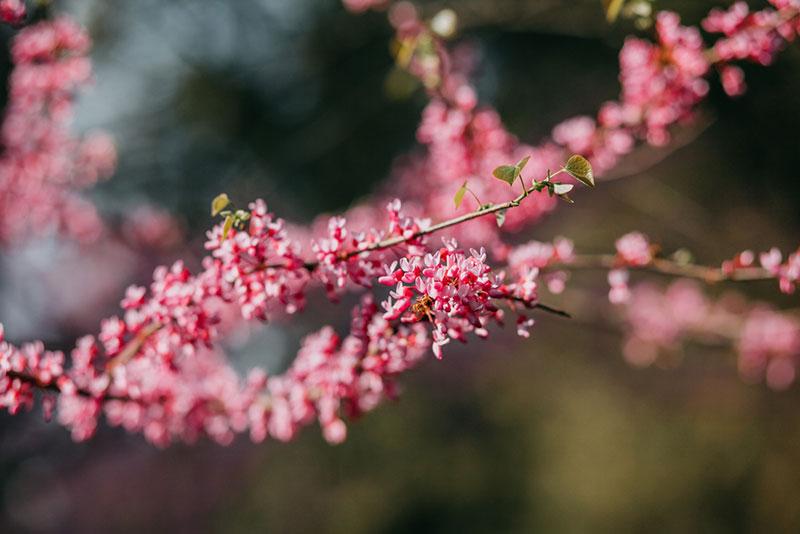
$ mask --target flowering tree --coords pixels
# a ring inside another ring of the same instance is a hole
[[[93,436],[100,416],[163,447],[174,440],[193,441],[205,435],[223,444],[245,431],[255,440],[291,440],[302,427],[318,420],[327,441],[337,443],[346,438],[346,422],[397,394],[396,378],[431,354],[440,360],[453,342],[489,337],[492,324],[513,323],[519,336],[528,338],[537,312],[569,318],[569,312],[552,308],[539,294],[564,292],[571,270],[594,269],[608,272],[609,300],[623,308],[626,321],[625,357],[634,365],[653,364],[660,352],[693,337],[714,335],[737,347],[742,376],[780,390],[793,384],[800,360],[800,320],[759,305],[733,308],[705,297],[698,284],[774,280],[782,293],[793,293],[800,277],[800,253],[742,251],[717,266],[697,265],[684,253],[668,254],[638,231],[620,237],[606,255],[581,254],[567,238],[513,245],[509,236],[524,230],[558,207],[586,197],[576,187],[593,187],[639,144],[666,146],[677,128],[693,119],[717,72],[725,92],[733,97],[745,93],[744,73],[736,63],[748,61],[767,66],[800,32],[800,0],[770,0],[771,6],[752,13],[744,2],[710,12],[702,24],[711,45],[698,28],[682,26],[677,13],[650,13],[648,2],[605,2],[609,19],[627,12],[643,26],[654,24],[655,42],[629,37],[620,53],[620,97],[603,105],[596,115],[566,119],[538,146],[527,145],[508,132],[496,111],[480,103],[470,80],[471,58],[453,50],[458,17],[449,8],[427,17],[410,2],[344,0],[350,11],[385,10],[396,35],[393,47],[397,67],[411,74],[430,96],[416,136],[422,147],[407,158],[387,185],[343,215],[322,218],[306,229],[289,227],[260,200],[238,209],[225,193],[211,201],[211,215],[219,219],[207,234],[202,270],[193,273],[181,262],[156,269],[150,287],[129,286],[121,303],[123,314],[102,320],[99,333],[80,338],[68,356],[36,342],[16,346],[4,340],[0,325],[0,404],[14,414],[40,400],[47,418],[53,413],[78,441]],[[77,88],[91,80],[88,34],[66,16],[28,25],[22,0],[0,0],[0,18],[21,27],[13,41],[9,102],[0,135],[0,243],[5,244],[55,231],[67,238],[96,239],[103,225],[98,214],[76,191],[112,174],[115,163],[114,145],[103,133],[77,139],[67,129]],[[274,376],[255,368],[243,379],[233,370],[219,345],[240,323],[302,313],[308,294],[322,289],[334,303],[348,291],[362,294],[347,335],[326,326],[306,338],[287,372]],[[646,286],[629,288],[629,272],[634,269],[679,278],[665,293]]]

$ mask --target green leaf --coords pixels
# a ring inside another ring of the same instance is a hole
[[[557,195],[564,195],[568,193],[574,189],[574,185],[570,184],[556,183],[553,187],[554,193]]]
[[[579,155],[573,155],[567,162],[564,168],[569,174],[579,181],[588,186],[593,187],[595,186],[593,171],[591,164],[587,159]]]
[[[228,215],[225,219],[222,231],[222,238],[223,240],[227,239],[229,233],[232,228],[236,218],[232,215]]]
[[[526,156],[521,160],[517,163],[516,167],[518,171],[518,175],[520,174],[530,160],[530,156]]]
[[[466,180],[456,193],[454,197],[454,203],[457,210],[462,203],[465,195],[467,191],[467,184]]]
[[[230,204],[230,200],[227,194],[223,193],[214,198],[211,204],[211,216],[215,217]]]
[[[622,8],[626,0],[603,0],[604,5],[608,22],[613,23],[617,19]]]
[[[517,166],[505,165],[496,168],[493,172],[494,177],[512,185],[519,175],[521,171]]]
[[[694,259],[693,255],[690,250],[685,248],[681,248],[674,252],[671,257],[675,262],[682,265],[686,265],[692,263]]]
[[[388,97],[394,100],[403,100],[411,97],[420,86],[420,80],[409,73],[406,69],[396,65],[388,74],[384,82],[384,89]]]
[[[506,210],[500,210],[495,213],[496,221],[498,227],[502,227],[504,224],[506,217]]]

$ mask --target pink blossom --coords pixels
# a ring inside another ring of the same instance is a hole
[[[744,72],[741,68],[734,66],[724,66],[721,70],[721,79],[724,90],[728,95],[733,97],[742,95],[746,90],[746,84],[744,78]]]
[[[647,237],[643,234],[639,232],[633,232],[623,236],[616,241],[617,258],[622,265],[637,267],[648,265],[653,259],[653,254],[651,245]]]
[[[744,89],[741,71],[729,63],[740,58],[768,63],[780,47],[797,34],[798,0],[772,0],[773,8],[751,14],[743,4],[710,15],[705,28],[725,35],[708,54],[697,28],[683,26],[675,13],[660,12],[656,25],[657,43],[629,38],[620,54],[622,93],[618,101],[605,103],[597,117],[583,116],[564,121],[537,147],[523,144],[504,126],[497,111],[481,105],[468,79],[475,59],[466,49],[449,50],[426,27],[411,4],[399,3],[389,15],[403,44],[427,41],[431,46],[413,52],[406,66],[432,96],[416,133],[422,149],[397,165],[397,178],[378,203],[360,205],[343,216],[319,218],[316,228],[293,232],[259,200],[249,206],[249,223],[227,232],[220,223],[209,232],[201,270],[193,272],[181,261],[156,269],[149,287],[130,286],[121,302],[122,314],[101,321],[99,334],[78,339],[67,367],[65,355],[36,342],[16,346],[6,341],[0,325],[0,405],[14,413],[33,406],[36,391],[43,391],[46,416],[57,401],[57,419],[80,441],[94,434],[101,416],[159,446],[206,437],[228,445],[238,433],[249,432],[252,439],[290,440],[305,426],[317,421],[327,441],[337,444],[347,437],[347,422],[396,395],[395,377],[417,364],[431,350],[438,359],[450,341],[489,336],[488,325],[505,320],[502,304],[515,314],[517,334],[527,338],[535,321],[525,312],[538,306],[541,282],[554,292],[563,291],[568,276],[560,268],[576,261],[572,243],[562,238],[550,243],[532,242],[513,248],[497,241],[499,230],[490,216],[454,228],[442,247],[431,247],[423,235],[431,220],[452,215],[452,194],[465,180],[484,201],[500,202],[514,197],[505,183],[488,178],[496,166],[531,156],[522,179],[525,184],[559,167],[571,151],[590,156],[599,172],[610,170],[640,139],[657,146],[668,141],[671,128],[690,117],[709,90],[706,78],[713,63],[721,70],[725,89],[732,95]],[[5,150],[0,161],[0,209],[3,241],[52,224],[73,235],[97,234],[100,225],[93,208],[73,193],[110,174],[116,162],[112,142],[103,134],[77,139],[67,132],[75,91],[91,80],[88,34],[65,18],[24,29],[14,40],[10,100],[1,134]],[[628,287],[628,269],[654,264],[654,250],[645,236],[635,231],[619,239],[609,280],[611,301],[625,304],[629,328],[625,355],[638,366],[654,363],[662,350],[674,350],[692,337],[733,339],[739,348],[742,375],[763,378],[777,390],[795,381],[798,352],[798,322],[777,312],[738,313],[705,297],[692,284],[676,283],[666,291]],[[240,323],[300,312],[311,289],[322,288],[335,300],[348,290],[372,287],[376,282],[392,289],[379,307],[369,294],[353,312],[350,333],[342,336],[328,326],[306,337],[288,372],[271,377],[258,368],[240,378],[220,349],[221,338]],[[516,231],[552,211],[556,199],[536,192],[509,213],[503,231]],[[784,262],[779,250],[761,256],[761,263],[786,292],[793,291],[800,275],[800,250]],[[453,236],[468,244],[496,242],[492,250],[508,260],[507,270],[493,269],[486,249],[459,249]],[[744,252],[723,266],[723,273],[747,268],[755,258]],[[385,2],[346,0],[347,8],[358,11],[381,6]],[[170,221],[156,218],[147,235],[160,233]],[[470,198],[460,209],[478,209]],[[410,200],[404,205],[393,199],[396,193]]]
[[[243,382],[216,347],[226,325],[222,323],[222,306],[235,306],[242,319],[266,320],[272,311],[301,309],[309,283],[325,286],[329,275],[321,275],[301,259],[299,245],[288,236],[282,220],[275,218],[259,200],[251,205],[248,227],[223,238],[220,224],[207,234],[211,255],[203,260],[203,271],[193,275],[181,262],[156,269],[150,288],[129,287],[122,302],[125,314],[102,321],[99,336],[81,338],[72,352],[72,367],[65,370],[63,354],[47,352],[40,342],[18,348],[3,341],[0,345],[0,403],[12,412],[31,407],[35,388],[58,390],[58,419],[78,441],[91,437],[102,414],[113,424],[144,435],[150,442],[163,447],[175,439],[192,442],[205,435],[224,445],[247,428],[256,441],[269,435],[282,440],[291,439],[301,427],[317,419],[327,440],[338,443],[347,435],[343,419],[373,409],[382,398],[394,395],[393,377],[416,363],[433,343],[434,354],[441,356],[441,347],[452,339],[464,341],[469,332],[485,338],[487,322],[503,318],[493,299],[507,300],[528,307],[535,305],[535,290],[524,293],[519,282],[505,284],[490,270],[485,251],[460,252],[453,241],[431,253],[417,236],[419,222],[401,215],[399,202],[388,206],[389,231],[372,236],[399,236],[405,241],[394,250],[404,253],[400,261],[388,266],[384,263],[386,251],[366,249],[373,241],[351,236],[343,219],[331,218],[329,242],[317,244],[318,267],[335,274],[343,266],[346,279],[371,284],[373,280],[400,282],[383,308],[392,312],[381,313],[369,296],[354,313],[352,333],[342,340],[330,327],[308,337],[288,373],[268,378],[257,369]],[[517,322],[520,335],[526,335],[532,321],[524,317]],[[565,255],[570,248],[561,242],[558,247]]]
[[[433,253],[414,257],[395,266],[396,271],[384,277],[385,282],[400,278],[396,288],[382,304],[385,310],[384,318],[390,320],[401,318],[405,323],[429,322],[432,326],[433,348],[436,357],[441,359],[441,348],[452,340],[466,341],[466,334],[471,332],[483,338],[489,334],[486,328],[490,320],[499,322],[501,318],[500,311],[492,302],[493,297],[512,296],[514,287],[503,286],[486,263],[486,252],[473,250],[468,254],[460,252],[453,243]]]
[[[180,221],[165,210],[156,206],[146,204],[137,207],[125,214],[125,219],[122,226],[122,233],[128,242],[138,248],[165,250],[177,244],[183,235],[183,229]]]
[[[689,115],[694,107],[708,93],[708,84],[703,78],[710,67],[703,53],[703,44],[699,31],[695,28],[681,26],[677,14],[662,11],[657,17],[656,28],[660,44],[654,45],[637,39],[629,38],[620,54],[621,76],[623,91],[620,113],[624,124],[638,128],[641,124],[649,142],[656,145],[664,145],[669,139],[668,128]]]
[[[543,274],[539,271],[558,264],[562,265],[571,263],[574,259],[574,244],[569,240],[559,236],[552,244],[535,241],[520,245],[510,250],[507,255],[507,259],[510,275],[516,279],[514,286],[516,295],[528,301],[536,300],[538,289],[538,280],[542,279],[551,293],[558,294],[564,291],[569,276],[566,272],[559,270],[549,270]]]
[[[23,0],[0,0],[0,20],[9,24],[17,24],[23,21],[26,15],[26,8]]]
[[[768,252],[760,254],[760,262],[763,268],[775,276],[779,281],[779,285],[782,292],[789,294],[793,293],[800,278],[800,250],[790,255],[785,263],[782,263],[782,255],[779,249],[773,248]]]
[[[703,22],[703,26],[708,32],[720,33],[725,36],[716,42],[713,49],[719,61],[748,60],[767,66],[772,63],[778,51],[784,47],[787,41],[792,41],[796,36],[800,27],[799,11],[796,1],[778,1],[771,2],[776,9],[769,8],[751,13],[745,2],[737,2],[726,11],[714,9]]]
[[[744,377],[750,380],[758,380],[765,379],[770,387],[777,390],[784,390],[794,382],[800,360],[800,321],[765,308],[756,310],[747,317],[742,328],[739,344],[740,355],[739,368]]]
[[[629,278],[629,272],[624,269],[614,269],[608,272],[608,282],[610,286],[609,297],[609,301],[613,304],[621,304],[627,302],[630,298],[631,293],[628,286]]]
[[[634,289],[624,311],[629,330],[624,346],[624,353],[629,362],[637,366],[648,365],[656,361],[660,353],[674,351],[690,341],[700,342],[721,340],[730,341],[738,351],[738,365],[740,373],[745,380],[756,382],[764,380],[770,388],[777,390],[787,389],[795,380],[800,364],[800,322],[795,317],[761,306],[743,308],[739,305],[728,305],[739,300],[724,297],[715,302],[706,298],[695,282],[678,281],[664,291],[650,285],[643,285]]]
[[[749,249],[738,254],[731,260],[723,261],[722,268],[722,272],[727,276],[731,276],[738,270],[751,267],[755,260],[755,254]]]
[[[0,143],[4,148],[0,161],[0,244],[55,230],[85,240],[96,238],[102,226],[93,206],[76,195],[76,191],[109,176],[117,163],[114,145],[106,134],[92,134],[82,139],[72,135],[68,129],[76,91],[91,81],[91,64],[86,56],[91,44],[87,32],[66,17],[26,27],[15,36],[12,46],[12,59],[14,66],[9,82],[9,100],[0,133]],[[3,2],[3,7],[16,3]]]
[[[389,0],[343,0],[344,6],[348,9],[357,13],[377,8],[385,7],[389,2]]]
[[[258,201],[250,205],[250,221],[248,230],[236,232],[231,236],[223,238],[221,225],[216,226],[208,235],[206,248],[211,251],[213,259],[208,258],[204,265],[212,283],[208,290],[219,296],[231,295],[239,305],[245,318],[267,319],[270,314],[281,310],[292,313],[302,309],[305,303],[305,289],[310,279],[300,254],[299,245],[287,235],[284,221],[273,216],[263,201]]]

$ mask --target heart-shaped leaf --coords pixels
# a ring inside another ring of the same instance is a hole
[[[595,186],[593,171],[591,164],[587,159],[579,155],[573,155],[567,162],[564,168],[569,174],[579,181],[588,186],[593,187]]]
[[[234,225],[235,219],[233,215],[228,215],[225,219],[223,226],[222,233],[222,238],[223,240],[227,239],[229,233]]]
[[[626,0],[604,0],[604,8],[605,6],[607,20],[612,23],[617,19],[622,8]]]
[[[230,204],[230,200],[227,194],[223,193],[214,198],[211,204],[211,215],[215,217]]]
[[[465,195],[467,191],[467,184],[466,180],[456,193],[454,197],[454,203],[457,210],[462,203]]]
[[[512,185],[519,175],[520,169],[516,166],[504,165],[496,168],[493,172],[494,177]]]

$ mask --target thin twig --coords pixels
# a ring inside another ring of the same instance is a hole
[[[128,363],[139,351],[145,342],[160,329],[163,325],[156,323],[152,323],[143,327],[132,340],[129,341],[117,355],[110,359],[106,366],[106,372],[110,374],[119,366]]]
[[[538,303],[533,306],[535,309],[539,309],[546,312],[568,319],[572,319],[572,315],[566,311],[555,308],[541,303]]]
[[[529,194],[539,191],[535,186],[526,190],[513,200],[499,204],[484,206],[470,213],[441,222],[419,230],[407,236],[394,236],[369,245],[361,249],[345,252],[338,256],[340,260],[345,261],[354,257],[391,248],[463,223],[489,215],[519,207]],[[287,268],[286,264],[258,265],[253,271]],[[303,268],[310,271],[314,270],[320,265],[320,261],[311,261],[303,264]],[[566,171],[562,168],[558,171],[549,174],[548,180]]]
[[[64,393],[61,388],[56,382],[44,382],[33,376],[24,372],[8,371],[5,376],[12,380],[18,380],[30,384],[38,389],[58,394]],[[85,389],[77,388],[74,393],[83,397],[95,399],[101,398],[104,400],[112,400],[130,402],[135,400],[128,397],[117,396],[113,395],[96,395]]]
[[[657,258],[642,266],[626,266],[620,263],[619,259],[616,255],[604,254],[596,255],[577,255],[569,262],[559,263],[550,265],[547,269],[570,270],[610,270],[622,267],[626,269],[642,271],[668,276],[694,279],[710,284],[725,282],[746,282],[770,280],[776,277],[766,269],[758,267],[750,267],[737,269],[729,273],[724,272],[721,268],[687,263],[680,263],[669,259]]]
[[[154,334],[164,326],[155,322],[142,328],[133,339],[128,342],[117,355],[108,361],[105,369],[105,373],[110,378],[113,372],[118,366],[123,365],[130,361],[138,353],[145,342]],[[7,371],[6,377],[19,380],[32,385],[40,390],[53,392],[58,394],[62,393],[61,387],[56,382],[43,382],[34,376],[27,373],[15,371]],[[78,388],[74,391],[77,395],[89,398],[97,398],[98,396],[87,390]],[[128,397],[123,397],[111,395],[101,395],[104,399],[108,400],[131,401],[135,400]]]

